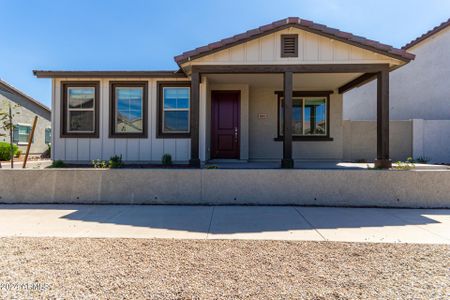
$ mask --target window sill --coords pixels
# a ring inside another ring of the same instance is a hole
[[[297,141],[331,141],[335,140],[331,137],[325,136],[293,136],[292,139],[292,141],[296,142]],[[282,141],[285,139],[282,137],[283,136],[274,138],[274,141]]]
[[[18,142],[17,145],[20,146],[26,146],[30,143],[26,142]]]

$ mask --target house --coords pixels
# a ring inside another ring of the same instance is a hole
[[[87,162],[93,159],[105,159],[120,153],[127,162],[141,162],[160,161],[163,154],[169,153],[175,161],[185,162],[198,167],[201,163],[212,160],[269,161],[280,161],[282,167],[291,168],[305,160],[342,160],[344,156],[343,107],[343,93],[370,77],[376,77],[378,84],[374,102],[380,107],[377,125],[376,166],[386,168],[390,166],[389,145],[389,72],[402,67],[415,57],[406,51],[295,17],[290,17],[184,53],[175,57],[179,70],[167,71],[33,71],[37,78],[52,78],[53,141],[52,158],[69,162]]]
[[[450,19],[405,45],[402,49],[416,55],[416,59],[406,66],[392,72],[390,79],[390,106],[389,113],[392,127],[404,126],[404,133],[412,138],[407,140],[410,156],[418,157],[426,157],[436,162],[450,162],[450,106]],[[376,119],[376,109],[375,98],[376,82],[371,82],[352,90],[344,95],[344,119],[352,122],[353,126],[367,124]],[[354,140],[354,143],[362,143],[362,140]],[[395,147],[392,151],[398,151]]]
[[[13,143],[17,144],[20,150],[25,153],[28,143],[35,115],[38,119],[34,135],[30,149],[30,154],[38,155],[43,153],[48,150],[51,143],[51,114],[50,109],[38,101],[34,99],[2,80],[0,80],[0,100],[1,110],[8,110],[8,104],[11,104],[14,116],[13,119],[14,126],[13,137]],[[10,142],[10,135],[9,131],[3,132],[0,128],[0,141]]]

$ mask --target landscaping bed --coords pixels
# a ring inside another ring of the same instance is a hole
[[[30,238],[0,238],[0,284],[22,284],[22,288],[0,289],[0,298],[80,298],[89,299],[118,298],[141,299],[282,299],[290,298],[313,299],[443,299],[448,295],[450,283],[449,271],[450,247],[442,245],[392,244],[342,243],[332,242],[235,241],[151,240],[145,239]],[[25,289],[23,283],[33,283],[42,289]]]

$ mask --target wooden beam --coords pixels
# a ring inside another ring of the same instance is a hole
[[[338,88],[338,93],[341,94],[342,94],[354,88],[355,87],[362,85],[376,78],[377,74],[375,73],[366,73],[362,75],[345,84]]]
[[[245,73],[249,74],[260,73],[283,73],[287,72],[298,73],[374,73],[389,70],[389,64],[323,64],[301,65],[283,65],[277,64],[279,65],[196,65],[192,66],[192,73],[196,72],[204,74],[226,74]]]
[[[293,92],[293,72],[284,72],[284,97],[283,126],[283,158],[281,164],[282,168],[294,168],[294,163],[292,157],[292,110],[293,102],[292,98]]]
[[[190,119],[190,125],[191,147],[191,157],[189,162],[191,166],[196,167],[200,167],[199,150],[199,102],[200,94],[199,96],[200,88],[199,89],[200,81],[200,74],[197,72],[193,72],[191,76],[191,84]]]
[[[375,161],[375,168],[381,168],[386,169],[391,167],[392,165],[389,155],[389,71],[383,71],[378,73],[377,74],[377,157]]]

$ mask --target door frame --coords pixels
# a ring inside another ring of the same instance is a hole
[[[241,153],[241,100],[241,96],[242,91],[238,89],[227,90],[223,90],[211,90],[211,94],[210,117],[210,159],[240,159]],[[213,121],[214,121],[213,117],[214,111],[213,113],[214,105],[214,94],[238,94],[237,115],[238,138],[237,141],[237,154],[235,158],[225,158],[215,157],[214,152],[214,144],[215,146],[214,140]]]

